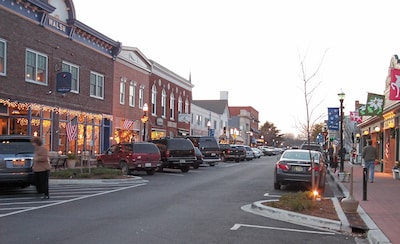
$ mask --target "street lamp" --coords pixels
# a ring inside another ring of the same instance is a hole
[[[343,103],[345,96],[345,94],[342,90],[339,94],[338,92],[338,96],[340,103],[340,141],[341,145],[340,150],[339,156],[340,154],[340,172],[343,172],[344,170],[344,151],[343,134]]]
[[[208,132],[208,136],[211,136],[210,130],[211,124],[210,120],[208,120],[207,124]]]
[[[147,111],[148,113],[148,106],[146,102],[143,106],[142,111],[143,109],[143,116],[141,120],[142,120],[143,126],[143,137],[142,141],[146,141],[146,123],[148,120]]]

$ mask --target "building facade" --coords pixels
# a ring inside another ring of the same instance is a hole
[[[234,130],[238,131],[238,136],[240,136],[244,144],[249,145],[256,145],[256,138],[259,138],[260,133],[258,129],[259,117],[258,119],[259,114],[257,110],[250,106],[229,106],[229,109],[231,117],[229,123],[229,127],[234,129]]]
[[[65,153],[69,152],[90,151],[97,153],[108,146],[112,123],[113,69],[113,63],[120,50],[120,43],[112,40],[75,19],[75,11],[72,1],[50,0],[46,2],[37,0],[5,0],[0,2],[0,81],[1,85],[0,96],[0,134],[16,134],[36,136],[42,137],[46,146],[50,150]],[[76,128],[76,134],[69,133],[69,128]]]

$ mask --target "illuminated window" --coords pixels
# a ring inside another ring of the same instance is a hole
[[[48,57],[45,55],[32,50],[27,49],[26,52],[25,71],[26,75],[25,77],[26,81],[32,82],[40,84],[47,85],[47,79],[48,61]]]
[[[6,60],[7,48],[7,44],[5,40],[0,39],[0,75],[6,75]]]
[[[104,76],[102,75],[91,71],[90,74],[90,96],[92,97],[104,99]]]
[[[71,92],[79,93],[79,66],[68,63],[63,61],[62,66],[62,71],[71,73]]]

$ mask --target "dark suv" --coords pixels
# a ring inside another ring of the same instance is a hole
[[[98,167],[103,167],[118,168],[122,170],[124,174],[129,174],[132,170],[141,171],[145,171],[149,175],[153,175],[158,167],[161,165],[161,157],[160,152],[157,146],[152,143],[146,142],[138,142],[136,143],[125,143],[115,144],[105,151],[105,153],[97,157],[97,163]]]
[[[34,151],[34,147],[30,141],[31,137],[27,136],[9,135],[11,136],[0,136],[0,185],[9,185],[16,186],[27,187],[33,183],[34,178],[32,170],[33,162]]]
[[[159,148],[161,155],[161,166],[159,167],[159,171],[163,171],[163,168],[168,168],[179,169],[183,172],[188,172],[191,166],[193,166],[196,160],[195,148],[193,144],[189,139],[183,138],[166,138],[162,138],[149,141],[153,143]]]
[[[195,147],[198,147],[203,155],[203,163],[207,163],[211,166],[215,166],[216,163],[220,161],[220,150],[219,145],[215,137],[211,136],[187,136],[188,139],[190,139]]]
[[[221,152],[221,161],[232,161],[239,162],[244,160],[246,155],[246,152],[244,147],[242,146],[244,145],[228,144],[219,144]]]

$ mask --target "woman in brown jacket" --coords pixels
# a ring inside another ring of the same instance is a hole
[[[48,183],[49,179],[49,175],[51,167],[48,157],[48,151],[43,145],[43,144],[42,140],[38,137],[32,137],[31,141],[35,148],[34,153],[34,160],[33,169],[35,176],[35,181],[37,192],[40,194],[44,194],[42,199],[49,199],[49,187]]]

